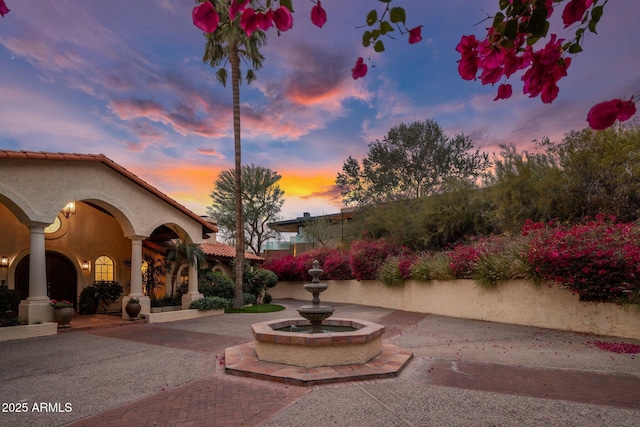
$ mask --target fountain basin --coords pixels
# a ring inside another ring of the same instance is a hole
[[[382,336],[385,331],[385,326],[359,319],[333,318],[325,320],[322,325],[351,328],[355,330],[344,332],[327,332],[314,334],[276,330],[293,326],[300,327],[310,326],[309,320],[298,318],[281,319],[258,323],[252,325],[255,352],[259,360],[281,363],[309,368],[313,367],[358,364],[367,363],[382,352]]]

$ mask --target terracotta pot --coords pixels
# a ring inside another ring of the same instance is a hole
[[[73,307],[62,307],[58,308],[54,308],[54,319],[58,324],[59,327],[70,327],[70,323],[75,315],[75,311]]]
[[[136,320],[141,310],[141,306],[140,303],[130,302],[128,302],[125,307],[125,311],[129,316],[130,320]]]

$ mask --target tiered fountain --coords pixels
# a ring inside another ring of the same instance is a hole
[[[339,318],[331,318],[335,308],[321,304],[319,294],[327,289],[327,285],[320,282],[319,278],[323,272],[317,260],[313,262],[313,268],[308,271],[313,278],[312,282],[304,285],[304,289],[312,293],[312,304],[299,307],[298,311],[302,318],[294,318],[274,320],[251,325],[254,341],[225,349],[225,372],[232,374],[301,385],[310,385],[349,380],[361,380],[371,378],[384,378],[396,376],[413,356],[411,352],[381,340],[386,327],[375,323],[357,319]],[[339,367],[342,365],[350,365],[349,369]]]

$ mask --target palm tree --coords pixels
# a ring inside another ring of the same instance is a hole
[[[265,43],[266,36],[264,32],[260,30],[253,31],[250,36],[241,28],[239,22],[240,18],[230,19],[228,2],[218,0],[214,5],[220,17],[220,23],[217,29],[212,33],[205,33],[206,40],[203,62],[208,63],[213,67],[222,66],[216,73],[217,79],[226,87],[227,73],[225,66],[228,61],[231,67],[231,75],[233,102],[233,118],[235,162],[235,221],[236,225],[235,246],[236,251],[235,274],[236,292],[233,306],[240,309],[243,305],[243,293],[244,239],[244,223],[242,207],[241,158],[240,90],[241,75],[240,62],[241,58],[247,63],[251,63],[252,68],[247,71],[246,78],[248,84],[256,78],[253,69],[257,70],[261,68],[264,57],[259,50]]]
[[[175,239],[169,243],[174,247],[168,252],[166,259],[167,265],[170,269],[171,274],[169,278],[171,282],[171,295],[174,295],[175,285],[178,279],[177,275],[180,266],[186,263],[190,265],[194,265],[200,267],[205,264],[206,259],[205,255],[199,245],[191,243],[186,243],[179,239]]]

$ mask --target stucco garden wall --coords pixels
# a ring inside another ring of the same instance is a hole
[[[555,285],[549,286],[545,285],[537,286],[527,281],[512,281],[499,284],[496,289],[485,289],[472,280],[437,281],[425,282],[409,281],[402,287],[388,287],[377,281],[353,281],[324,281],[330,287],[320,295],[323,302],[350,303],[447,316],[533,326],[629,338],[640,339],[640,308],[636,306],[622,306],[606,303],[580,302],[577,296]],[[302,282],[280,282],[269,291],[273,298],[291,298],[310,301],[310,294],[303,289]]]

